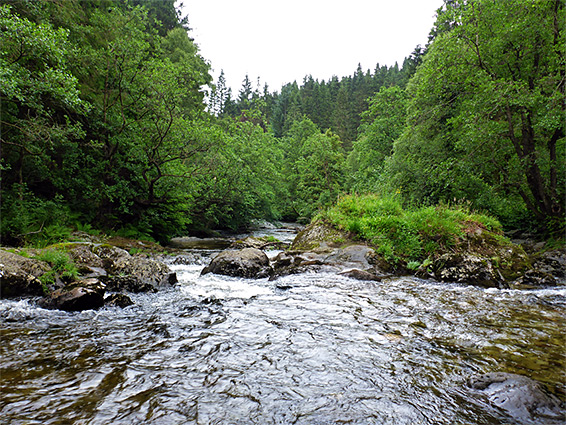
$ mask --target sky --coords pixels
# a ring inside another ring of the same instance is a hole
[[[183,0],[183,16],[188,15],[191,36],[199,47],[201,54],[211,65],[215,83],[222,69],[235,97],[238,93],[247,73],[255,89],[259,76],[261,88],[267,83],[270,92],[279,91],[284,84],[296,81],[301,84],[305,76],[312,75],[315,79],[328,81],[333,75],[340,77],[353,75],[360,63],[364,71],[369,69],[373,72],[377,64],[391,66],[397,62],[401,66],[405,57],[409,56],[419,44],[424,46],[435,19],[436,10],[443,4],[443,0],[350,0],[346,1],[300,0],[271,1],[267,0]]]

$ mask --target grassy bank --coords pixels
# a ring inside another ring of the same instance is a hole
[[[502,244],[508,243],[503,235],[500,223],[495,219],[486,215],[473,213],[462,207],[437,206],[414,209],[403,209],[399,200],[394,197],[379,197],[375,195],[358,196],[348,195],[340,198],[334,206],[319,214],[318,218],[323,220],[342,230],[352,233],[354,237],[368,242],[390,263],[403,264],[409,269],[416,269],[440,253],[461,248],[464,243],[469,244],[471,239],[481,246],[481,241],[476,237],[489,238],[491,243]]]

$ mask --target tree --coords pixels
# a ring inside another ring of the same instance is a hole
[[[431,175],[443,176],[444,184],[457,190],[456,184],[463,181],[466,173],[482,187],[504,195],[519,195],[526,207],[540,222],[562,218],[564,214],[566,178],[564,160],[565,146],[565,40],[564,25],[566,21],[564,2],[557,0],[545,0],[496,2],[484,0],[446,3],[446,9],[439,16],[434,40],[410,84],[409,128],[396,148],[396,163],[411,161],[418,167],[429,170]],[[464,189],[464,197],[473,201],[478,195]],[[435,157],[436,165],[430,162]]]
[[[231,99],[231,88],[226,86],[226,82],[225,75],[222,69],[214,88],[211,93],[209,101],[209,109],[211,113],[217,116],[222,116],[227,112],[227,108],[228,104]]]
[[[297,189],[297,210],[300,214],[299,217],[312,217],[318,208],[327,207],[336,200],[343,188],[344,170],[344,154],[339,137],[329,130],[324,133],[317,133],[307,138],[303,144],[300,156],[297,161],[298,180]]]
[[[0,43],[2,47],[0,54],[0,101],[3,109],[0,117],[2,154],[0,165],[3,195],[2,204],[2,235],[20,235],[50,224],[50,214],[40,214],[40,202],[36,202],[32,192],[37,191],[52,199],[56,197],[58,184],[64,181],[65,169],[69,161],[63,161],[63,154],[76,150],[76,141],[83,136],[83,128],[75,117],[88,111],[88,104],[80,97],[78,79],[70,73],[71,48],[68,31],[63,28],[55,29],[48,23],[35,23],[14,13],[9,6],[3,4],[0,8]]]
[[[407,93],[399,87],[394,86],[388,88],[382,87],[379,93],[370,98],[368,110],[362,113],[362,124],[360,128],[360,135],[353,145],[353,149],[348,156],[350,186],[357,191],[375,191],[380,182],[380,178],[386,158],[392,155],[394,143],[401,135],[405,127],[407,99]]]

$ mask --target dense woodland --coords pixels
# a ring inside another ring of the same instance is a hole
[[[497,217],[506,229],[527,229],[547,235],[563,232],[566,182],[565,93],[566,76],[565,9],[562,0],[444,0],[426,46],[417,46],[400,67],[378,65],[372,70],[355,69],[353,75],[320,82],[310,76],[274,91],[246,77],[238,94],[230,92],[223,74],[213,83],[209,65],[190,36],[190,16],[183,18],[172,0],[51,0],[39,1],[0,1],[1,191],[1,244],[18,244],[65,238],[72,230],[113,232],[120,235],[164,241],[175,235],[203,234],[213,229],[240,229],[255,219],[307,220],[345,193],[373,193],[383,197],[397,197],[407,208],[441,204],[459,205]]]

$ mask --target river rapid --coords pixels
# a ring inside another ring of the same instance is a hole
[[[179,286],[153,294],[130,294],[135,305],[126,308],[106,307],[99,310],[73,313],[40,309],[34,299],[0,301],[0,318],[2,322],[0,424],[319,424],[515,424],[465,384],[473,374],[498,371],[518,373],[543,382],[563,399],[565,391],[564,331],[566,323],[566,289],[562,288],[527,291],[488,289],[402,277],[378,282],[362,282],[327,272],[286,276],[275,281],[242,279],[208,274],[200,278],[200,272],[214,251],[193,252],[190,264],[172,265],[180,280]]]

